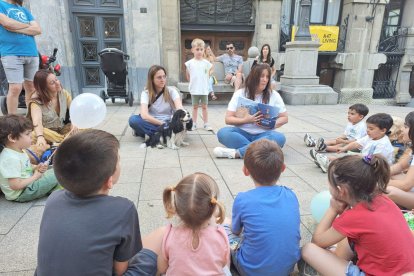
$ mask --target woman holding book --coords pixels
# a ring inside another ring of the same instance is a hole
[[[250,143],[260,139],[268,139],[275,142],[282,148],[285,143],[286,139],[284,134],[275,130],[288,122],[288,115],[283,101],[280,95],[275,91],[270,88],[271,67],[267,64],[259,64],[253,67],[245,82],[245,87],[236,91],[229,103],[225,118],[226,124],[231,126],[220,129],[217,134],[219,142],[227,148],[219,147],[214,148],[214,155],[218,158],[243,158],[246,150]],[[266,109],[276,113],[274,120],[265,119],[263,115]],[[248,107],[244,104],[250,99],[252,104]],[[248,112],[254,109],[260,109],[256,113]]]

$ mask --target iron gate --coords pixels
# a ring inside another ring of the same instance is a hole
[[[401,60],[404,55],[405,42],[408,31],[408,28],[401,28],[401,12],[404,4],[404,0],[391,0],[385,7],[384,17],[380,40],[378,47],[378,52],[386,55],[387,59],[386,63],[380,65],[378,69],[374,71],[373,88],[373,99],[387,99],[394,98],[396,94],[396,88]]]

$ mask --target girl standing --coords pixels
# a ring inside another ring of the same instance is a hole
[[[206,44],[205,48],[204,57],[206,59],[213,65],[210,71],[211,74],[209,80],[209,89],[210,95],[212,100],[216,100],[217,98],[215,95],[214,91],[213,86],[216,82],[215,78],[212,74],[214,70],[214,63],[216,60],[216,58],[214,54],[211,49],[210,45]]]
[[[332,196],[330,206],[322,220],[317,227],[312,238],[312,242],[304,246],[302,250],[302,258],[322,275],[401,275],[414,270],[414,238],[399,208],[389,199],[384,195],[390,176],[389,164],[379,155],[370,155],[363,157],[353,155],[342,157],[331,162],[328,171],[329,189]],[[327,248],[339,243],[333,255]],[[357,258],[356,265],[350,260]]]

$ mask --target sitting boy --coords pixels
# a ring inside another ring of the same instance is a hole
[[[250,144],[245,154],[243,172],[247,176],[251,176],[255,185],[255,189],[239,193],[235,199],[232,214],[231,230],[225,225],[229,238],[233,263],[241,275],[289,275],[293,270],[296,263],[300,257],[300,250],[299,246],[300,238],[300,218],[298,201],[294,191],[284,186],[276,185],[281,173],[285,169],[283,153],[277,143],[263,139]]]
[[[155,253],[147,249],[142,249],[142,245],[137,211],[133,203],[126,198],[109,196],[109,191],[117,182],[120,176],[119,149],[119,143],[115,136],[100,130],[86,130],[67,139],[59,146],[54,158],[54,167],[57,178],[65,189],[54,193],[49,197],[46,203],[41,223],[38,250],[38,265],[34,275],[121,275],[132,268],[128,266],[130,258],[134,257],[134,262],[137,267],[132,267],[133,271],[141,270],[140,275],[155,275],[157,257]]]
[[[368,107],[363,104],[354,104],[349,107],[348,112],[348,123],[343,134],[335,139],[325,140],[323,138],[319,138],[316,142],[308,133],[305,134],[304,139],[306,146],[311,147],[316,147],[311,152],[312,158],[316,152],[336,152],[338,148],[355,141],[363,137],[367,134],[365,122],[363,120],[369,111]]]

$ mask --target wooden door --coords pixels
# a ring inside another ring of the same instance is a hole
[[[214,54],[217,56],[221,55],[227,52],[226,49],[226,45],[231,42],[233,43],[236,49],[236,54],[241,55],[245,61],[248,57],[247,54],[248,50],[251,45],[251,40],[252,34],[248,32],[244,33],[229,33],[221,32],[223,33],[215,32],[182,32],[181,37],[181,71],[180,73],[182,81],[186,81],[185,76],[185,67],[184,63],[193,57],[191,50],[191,43],[193,39],[198,38],[202,39],[208,44],[209,44]]]

